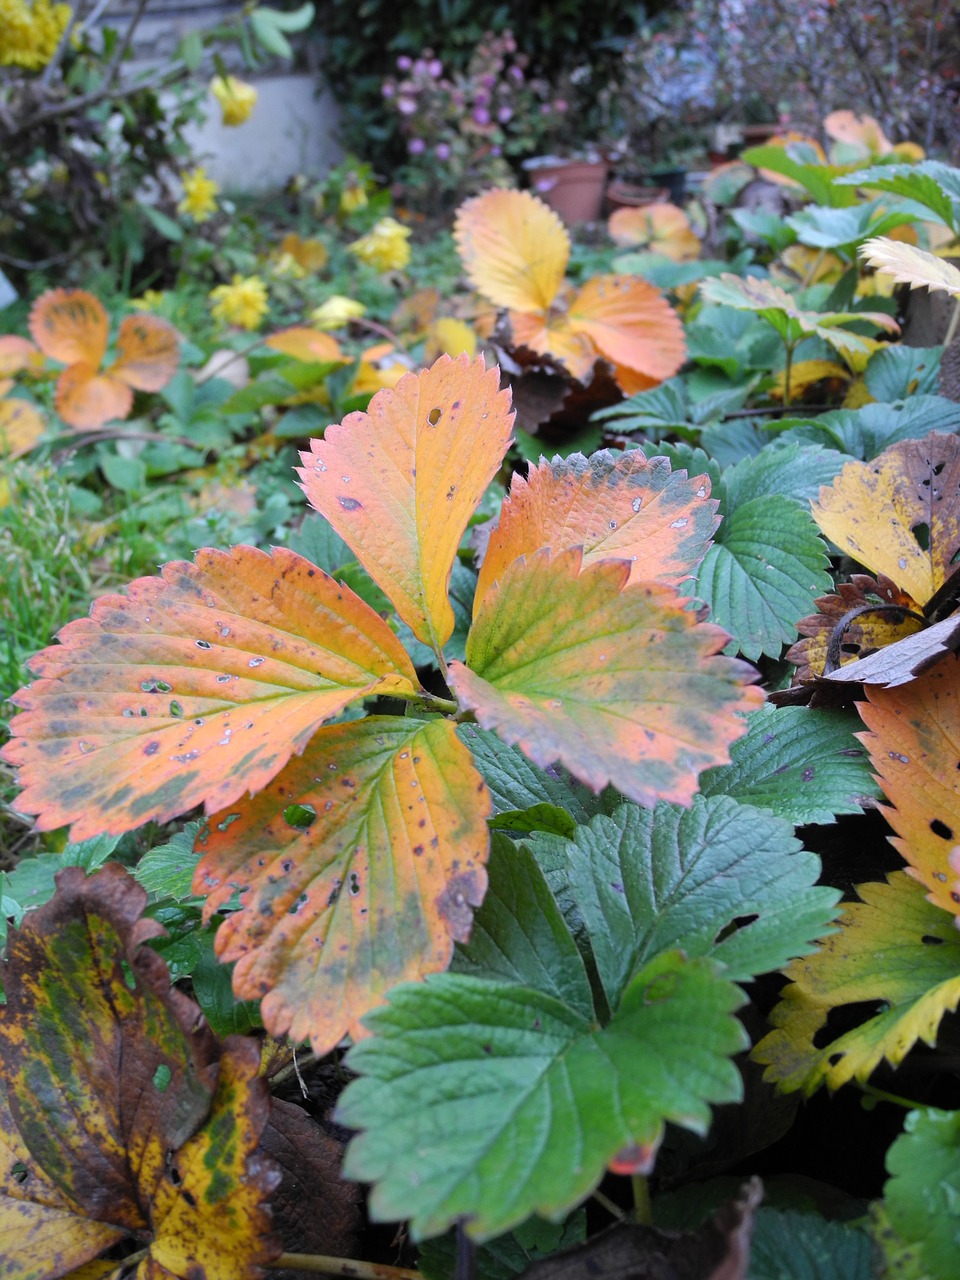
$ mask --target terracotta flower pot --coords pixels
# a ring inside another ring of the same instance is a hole
[[[558,161],[530,162],[524,166],[528,174],[531,189],[552,208],[556,211],[566,224],[595,221],[600,217],[607,180],[608,168],[606,161]]]

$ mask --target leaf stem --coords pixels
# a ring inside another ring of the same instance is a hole
[[[790,403],[791,378],[794,344],[787,341],[785,344],[786,358],[784,373],[784,383],[783,404],[785,409]]]
[[[267,1265],[269,1269],[288,1269],[337,1276],[350,1277],[356,1280],[423,1280],[422,1273],[416,1270],[391,1266],[387,1264],[373,1263],[323,1255],[284,1253]]]
[[[862,1084],[861,1089],[867,1098],[878,1102],[882,1101],[910,1110],[922,1108],[925,1104],[896,1095],[868,1084]]]
[[[598,1189],[595,1189],[592,1194],[592,1198],[599,1204],[612,1216],[619,1221],[623,1221],[626,1216],[619,1206],[614,1203],[611,1199]]]
[[[441,697],[422,689],[418,694],[416,700],[429,709],[453,715],[459,710],[459,704],[454,700]]]
[[[640,1225],[652,1225],[653,1220],[648,1178],[641,1174],[635,1174],[630,1177],[634,1202],[634,1220]]]

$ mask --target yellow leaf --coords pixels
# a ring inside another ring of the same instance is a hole
[[[884,237],[876,237],[865,242],[860,249],[860,254],[870,265],[899,282],[908,284],[912,289],[925,287],[932,291],[943,291],[955,296],[960,295],[960,271],[952,263],[909,244],[893,241]]]
[[[499,307],[511,308],[521,312],[546,311],[554,301],[564,278],[570,250],[569,237],[559,217],[542,201],[530,193],[498,188],[469,200],[458,209],[454,232],[457,246],[468,277],[479,293]]]

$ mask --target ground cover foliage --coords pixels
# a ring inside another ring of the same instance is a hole
[[[422,244],[361,165],[345,164],[324,186],[235,217],[208,188],[182,213],[163,285],[132,299],[95,281],[37,282],[0,339],[0,562],[10,589],[1,605],[4,962],[0,1014],[0,1256],[10,1277],[238,1277],[366,1258],[376,1274],[450,1276],[939,1277],[953,1275],[960,1183],[954,1043],[960,987],[958,810],[960,419],[950,374],[954,318],[941,347],[898,340],[935,293],[956,313],[960,175],[853,118],[828,122],[842,149],[795,137],[776,140],[713,173],[689,208],[637,211],[580,240],[531,194],[495,189],[463,203],[449,232]],[[760,168],[786,206],[783,219],[735,201]]]

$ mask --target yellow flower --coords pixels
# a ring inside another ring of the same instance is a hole
[[[255,88],[231,75],[214,77],[210,84],[210,90],[221,106],[222,114],[222,122],[224,126],[237,126],[243,124],[249,117],[257,102],[258,92]]]
[[[259,327],[269,307],[267,288],[258,276],[243,277],[237,273],[229,285],[216,286],[209,295],[212,305],[212,315],[216,319],[244,329],[253,330]]]
[[[132,300],[130,305],[135,309],[145,311],[152,311],[158,309],[163,303],[165,296],[164,292],[151,289],[147,289],[139,298]]]
[[[455,357],[465,352],[472,359],[476,352],[477,341],[475,331],[464,321],[450,317],[441,317],[433,322],[428,331],[425,344],[424,361],[432,364],[442,353]]]
[[[280,278],[301,279],[307,274],[296,260],[293,255],[287,252],[278,255],[271,258],[271,263],[274,275]]]
[[[380,219],[369,233],[348,245],[348,250],[380,272],[402,269],[410,262],[411,251],[408,241],[411,234],[410,230],[391,217],[385,217]]]
[[[216,197],[219,190],[218,184],[212,179],[208,178],[204,167],[195,167],[192,171],[181,175],[184,195],[177,207],[178,212],[190,216],[195,223],[201,223],[209,219],[217,210]]]
[[[339,209],[342,214],[348,215],[366,207],[368,203],[368,197],[363,187],[358,185],[352,185],[344,187],[339,200]]]
[[[342,295],[333,295],[311,313],[312,323],[320,330],[331,330],[345,327],[350,321],[361,318],[365,313],[366,309],[362,303]]]
[[[49,62],[59,44],[62,35],[71,17],[71,8],[65,4],[54,4],[47,0],[0,0],[0,65],[16,65],[28,70],[38,70]]]

